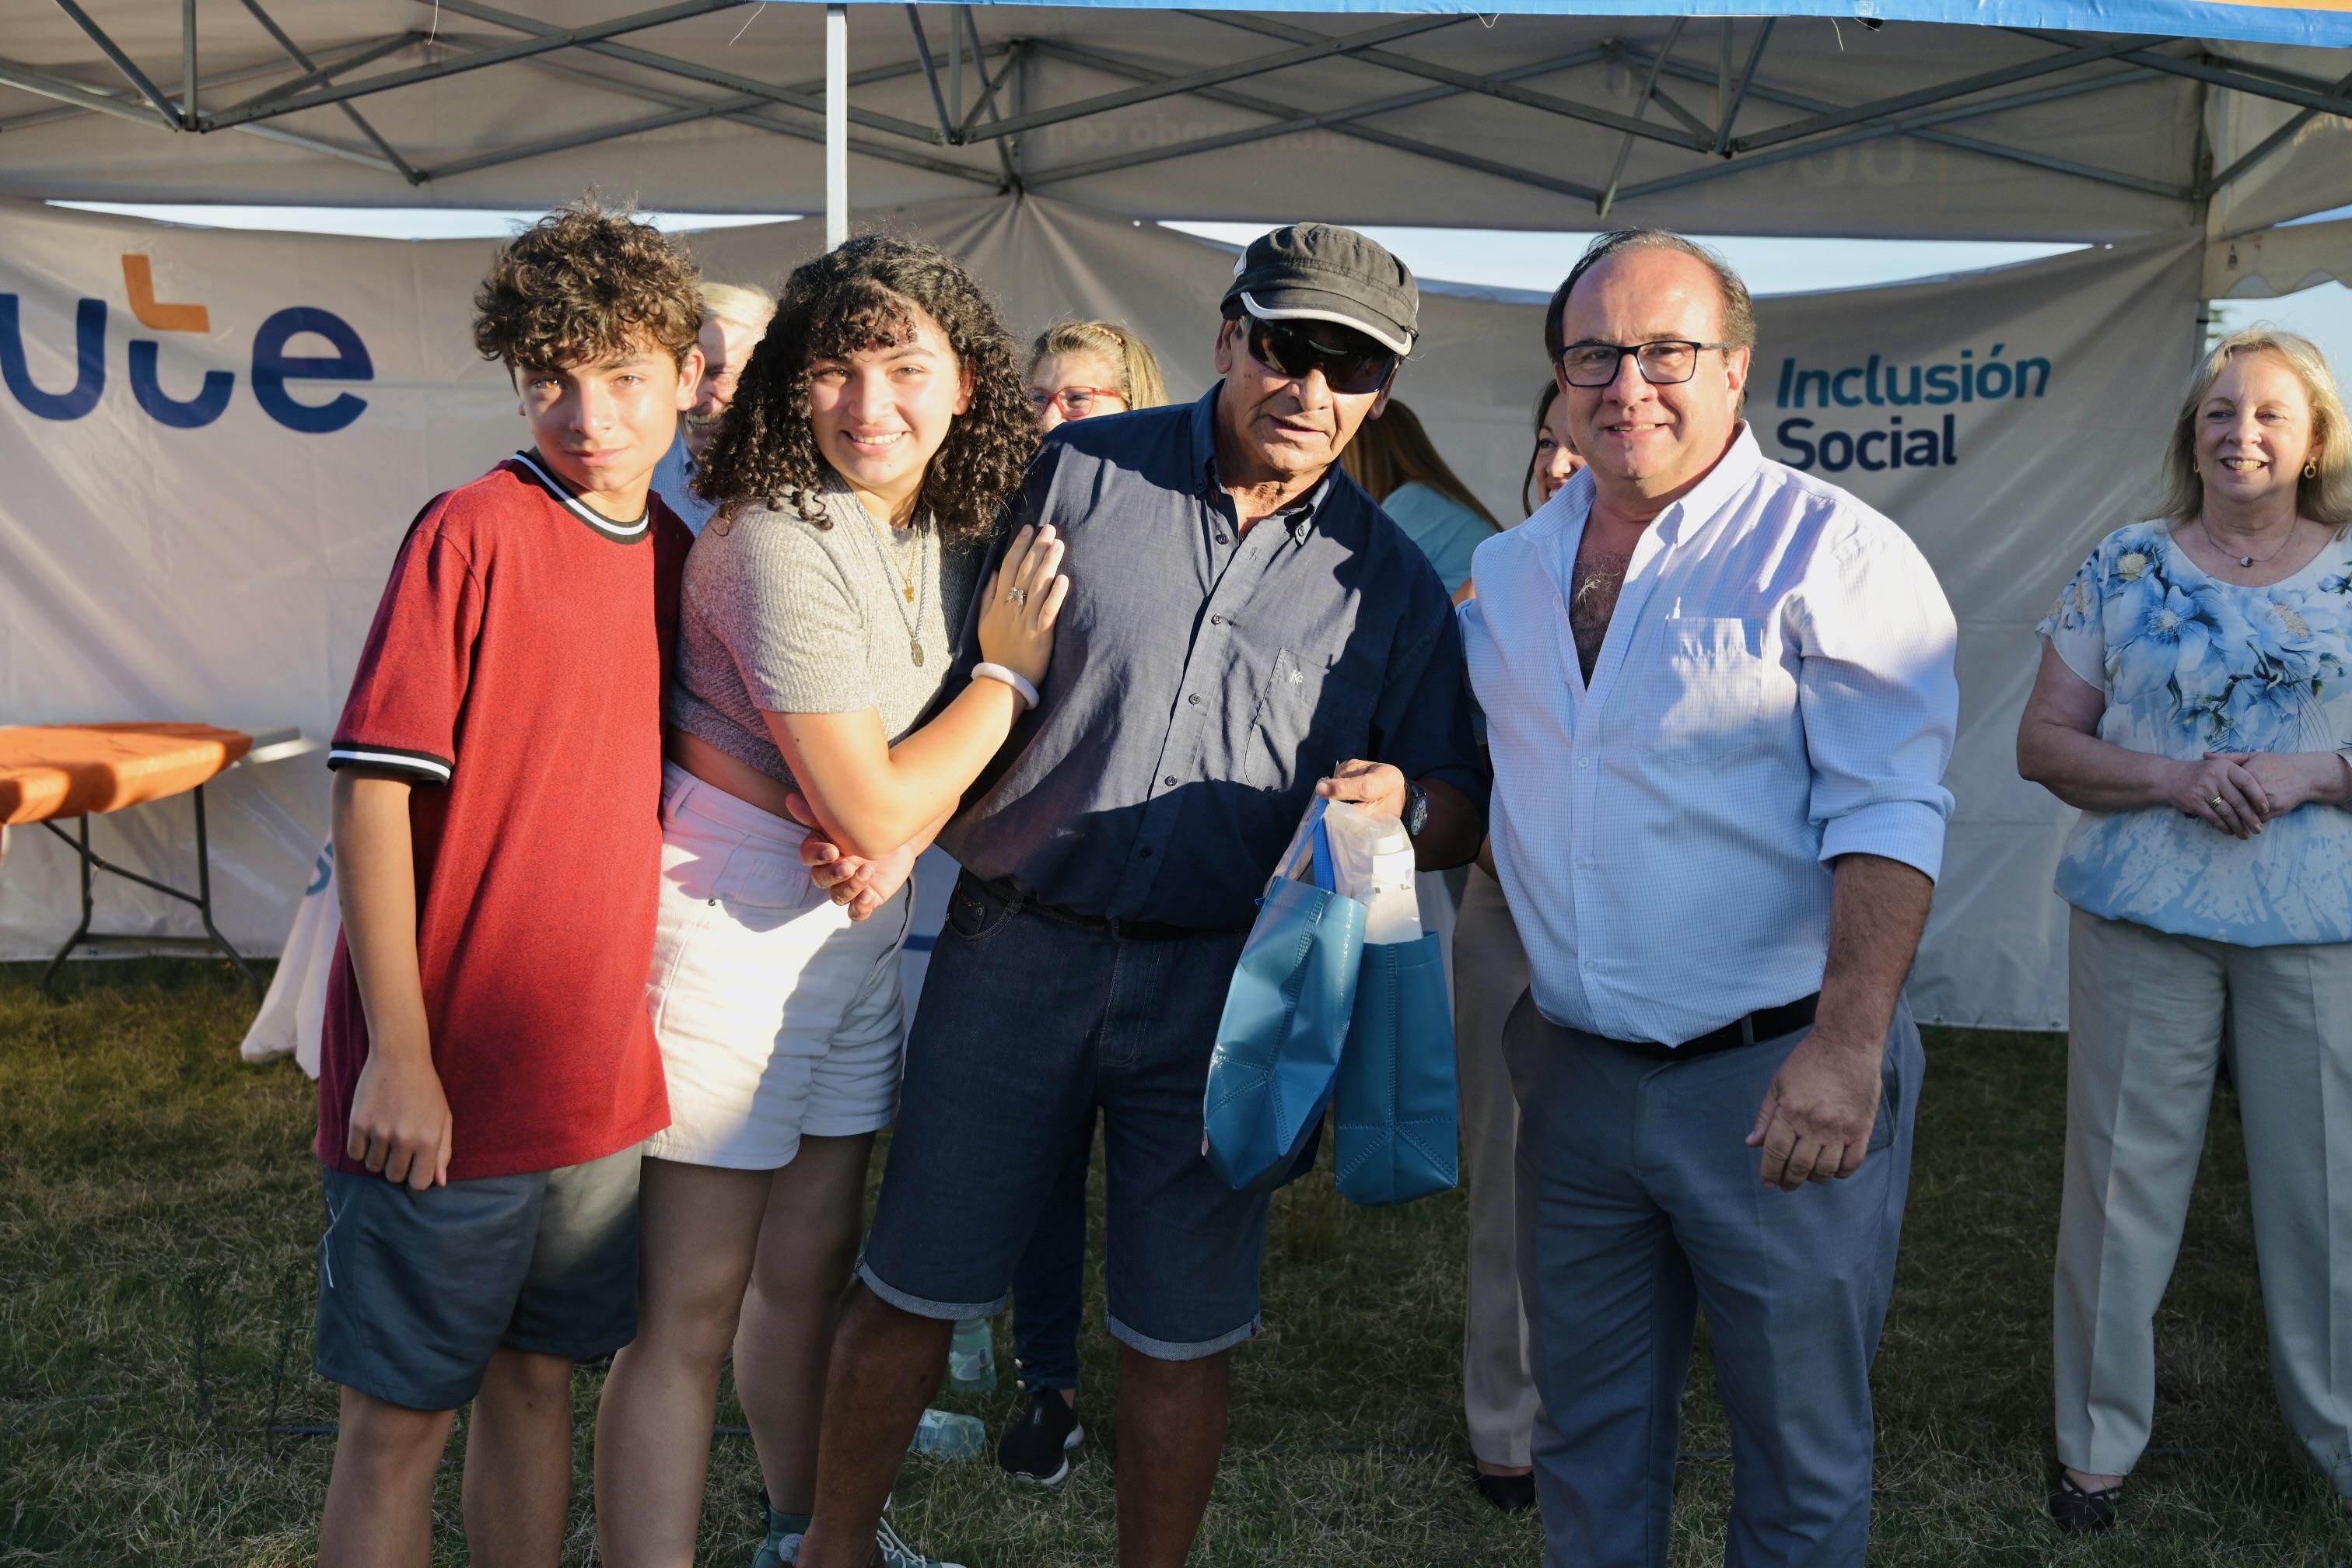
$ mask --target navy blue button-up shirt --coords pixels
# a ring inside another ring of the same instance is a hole
[[[1354,757],[1394,763],[1410,779],[1444,779],[1484,810],[1488,784],[1472,732],[1462,647],[1448,594],[1423,554],[1339,468],[1306,498],[1244,532],[1214,468],[1215,387],[1201,402],[1064,424],[1044,446],[1025,479],[1013,522],[1050,523],[1066,542],[1070,585],[1040,707],[1024,717],[939,843],[977,876],[1017,885],[1040,901],[1091,915],[1220,931],[1244,927],[1318,780]],[[979,656],[974,613],[948,691],[960,690]],[[1001,542],[982,575],[980,594],[992,591]]]

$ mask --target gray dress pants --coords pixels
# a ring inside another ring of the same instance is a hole
[[[2352,943],[2232,946],[2074,911],[2070,930],[2071,1016],[2066,1163],[2054,1291],[2055,1418],[2060,1461],[2085,1474],[2129,1474],[2148,1441],[2156,1394],[2155,1318],[2181,1241],[2219,1062],[2229,1058],[2242,1114],[2255,1245],[2276,1394],[2298,1445],[2339,1496],[2352,1499]]]
[[[1470,1446],[1476,1458],[1496,1468],[1528,1468],[1537,1404],[1518,1277],[1514,1159],[1519,1117],[1502,1053],[1503,1025],[1528,984],[1528,961],[1496,879],[1473,865],[1454,932],[1454,1002],[1462,1156],[1469,1213],[1463,1386]]]
[[[1914,1115],[1925,1055],[1907,1007],[1899,1005],[1885,1047],[1881,1109],[1864,1165],[1851,1177],[1785,1192],[1760,1184],[1760,1152],[1745,1145],[1769,1082],[1802,1034],[1685,1060],[1662,1063],[1544,1019],[1528,996],[1505,1028],[1505,1051],[1522,1116],[1517,1163],[1520,1268],[1540,1404],[1533,1451],[1547,1540],[1545,1568],[1663,1568],[1668,1560],[1679,1415],[1698,1310],[1705,1310],[1732,1433],[1734,1490],[1726,1568],[1860,1568],[1868,1542],[1874,1435],[1869,1373],[1890,1296],[1909,1175]]]

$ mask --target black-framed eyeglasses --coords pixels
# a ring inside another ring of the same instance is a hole
[[[1390,379],[1399,363],[1397,353],[1361,333],[1331,321],[1271,321],[1245,315],[1247,350],[1259,363],[1279,375],[1299,379],[1319,368],[1332,392],[1344,395],[1377,393]]]
[[[1587,388],[1605,387],[1615,381],[1622,357],[1632,354],[1644,381],[1652,384],[1676,384],[1691,380],[1702,351],[1728,349],[1735,345],[1723,342],[1704,342],[1683,340],[1659,340],[1627,346],[1588,341],[1570,344],[1561,351],[1559,363],[1568,385]]]

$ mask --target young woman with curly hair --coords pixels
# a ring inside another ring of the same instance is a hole
[[[615,1362],[599,1416],[600,1523],[606,1562],[627,1567],[692,1563],[719,1372],[730,1352],[771,1502],[761,1568],[792,1560],[811,1504],[833,1312],[855,1262],[869,1148],[895,1110],[903,1027],[898,961],[912,904],[906,871],[996,751],[1044,679],[1066,582],[1052,530],[1016,537],[989,593],[973,607],[976,565],[1037,441],[1013,343],[988,298],[957,263],[927,246],[875,236],[853,240],[794,271],[720,426],[698,482],[718,510],[688,559],[667,724],[664,879],[649,1001],[667,1076],[672,1125],[645,1146],[640,1336]],[[922,723],[949,672],[969,605],[978,616],[979,678]],[[883,1527],[882,1561],[925,1564]],[[828,859],[830,893],[811,881],[817,859]]]

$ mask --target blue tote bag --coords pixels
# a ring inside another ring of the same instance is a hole
[[[1270,884],[1230,984],[1210,1068],[1204,1103],[1204,1154],[1217,1176],[1237,1190],[1269,1190],[1292,1178],[1331,1098],[1341,1053],[1354,1016],[1362,957],[1366,906],[1336,891],[1323,802],[1317,799]]]
[[[1342,1196],[1363,1205],[1393,1205],[1449,1189],[1458,1179],[1458,1093],[1453,1023],[1439,936],[1432,931],[1414,942],[1365,946],[1349,1030],[1337,1077],[1334,1144],[1337,1184]]]

